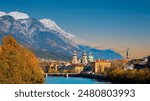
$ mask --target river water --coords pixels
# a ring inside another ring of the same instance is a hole
[[[107,84],[110,82],[101,82],[94,79],[83,78],[79,77],[68,77],[54,76],[47,76],[49,77],[45,78],[45,84]]]

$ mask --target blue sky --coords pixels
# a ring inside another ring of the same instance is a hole
[[[40,19],[43,18],[49,18],[53,20],[61,27],[65,30],[72,33],[73,34],[77,37],[79,38],[78,42],[90,45],[96,47],[100,49],[111,48],[124,55],[126,48],[130,48],[131,53],[131,57],[136,58],[143,57],[147,55],[150,55],[150,19],[150,1],[148,0],[0,0],[0,11],[10,12],[11,11],[18,11],[27,13],[32,17]]]

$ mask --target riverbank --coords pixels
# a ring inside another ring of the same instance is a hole
[[[109,70],[107,73],[107,79],[112,82],[116,82],[116,84],[150,84],[150,71],[147,67],[147,69],[138,69],[140,70],[136,69],[130,70],[119,69]]]
[[[116,75],[118,76],[113,77],[115,76],[108,74],[110,75],[95,74],[90,74],[84,73],[76,74],[72,73],[68,74],[70,73],[65,73],[59,74],[55,73],[57,74],[48,74],[47,76],[62,77],[71,77],[80,78],[84,78],[93,79],[100,82],[108,82],[112,84],[149,84],[149,80],[141,80],[139,76],[138,81],[136,80],[138,79],[133,78],[135,79],[131,78],[126,79],[128,78],[126,78],[127,76],[123,78],[123,76],[121,76],[117,75],[117,74],[116,72],[115,75]],[[131,77],[131,74],[130,75]]]
[[[75,74],[71,74],[67,73],[69,74],[65,73],[61,73],[63,74],[47,74],[47,76],[59,76],[57,77],[62,76],[66,77],[68,74],[68,77],[78,77],[83,78],[94,79],[100,82],[110,82],[108,78],[106,78],[108,77],[100,74],[89,74],[85,73]],[[45,76],[46,78],[46,75]]]

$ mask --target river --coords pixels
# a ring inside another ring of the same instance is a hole
[[[45,78],[45,84],[107,84],[110,82],[104,82],[98,81],[94,79],[85,78],[77,77],[70,77],[56,76],[47,76],[49,77]]]

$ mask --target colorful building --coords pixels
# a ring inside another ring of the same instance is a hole
[[[80,64],[72,64],[74,65],[64,66],[64,68],[61,68],[61,72],[63,70],[69,71],[71,73],[81,73],[84,69],[84,65]]]
[[[104,72],[106,68],[110,68],[111,66],[111,62],[107,60],[95,60],[95,61],[90,63],[91,67],[92,69],[93,67],[93,72],[97,74],[100,74]]]
[[[84,65],[80,64],[74,64],[76,65],[72,65],[72,67],[76,74],[77,73],[81,73],[84,69]]]

